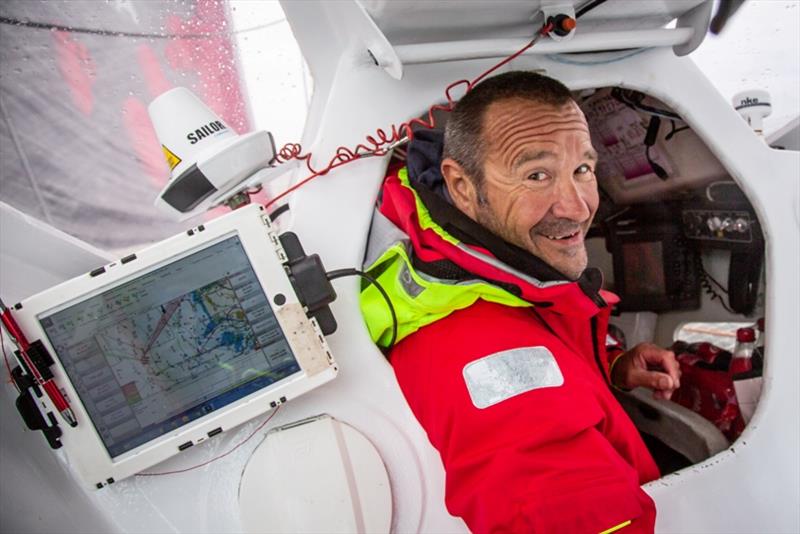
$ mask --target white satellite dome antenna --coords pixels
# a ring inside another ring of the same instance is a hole
[[[275,160],[275,148],[272,136],[269,132],[261,131],[239,135],[189,90],[183,87],[177,87],[162,94],[149,105],[148,111],[171,171],[170,180],[154,202],[156,206],[181,220],[187,219],[219,204],[226,203],[233,207],[249,202],[245,191],[261,184],[277,172],[270,170]]]
[[[764,90],[748,90],[737,93],[733,96],[732,101],[734,107],[753,129],[757,135],[763,136],[763,119],[771,114],[771,98],[769,93]]]

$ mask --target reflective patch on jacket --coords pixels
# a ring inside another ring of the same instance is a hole
[[[463,374],[473,405],[481,410],[523,393],[536,389],[561,386],[564,382],[563,376],[552,353],[544,346],[536,346],[513,349],[496,353],[471,362],[464,367]]]
[[[399,276],[400,283],[407,294],[414,298],[420,295],[425,289],[424,287],[416,283],[413,278],[407,264],[402,264]]]

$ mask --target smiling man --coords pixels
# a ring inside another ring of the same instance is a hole
[[[451,513],[464,518],[472,532],[648,532],[653,530],[655,507],[639,485],[659,477],[658,470],[635,428],[614,397],[610,388],[652,387],[657,397],[668,398],[679,385],[679,370],[672,353],[644,343],[626,352],[607,337],[608,318],[617,297],[600,289],[602,276],[588,264],[584,240],[599,204],[595,168],[597,158],[583,114],[567,88],[555,80],[530,72],[509,72],[480,83],[457,104],[444,133],[419,131],[408,151],[408,167],[390,169],[372,225],[365,266],[389,294],[397,313],[394,321],[374,284],[363,288],[361,306],[373,339],[387,350],[401,388],[411,408],[441,456],[447,474],[446,503]]]
[[[571,98],[561,103],[549,103],[518,97],[500,99],[485,107],[480,138],[474,141],[464,134],[458,114],[451,124],[445,144],[447,156],[441,166],[450,194],[461,211],[503,239],[526,250],[572,279],[577,279],[586,267],[587,257],[583,241],[599,203],[594,171],[597,160],[583,113]]]

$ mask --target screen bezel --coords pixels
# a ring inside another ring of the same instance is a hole
[[[63,432],[62,443],[72,465],[88,487],[95,488],[142,471],[176,454],[189,443],[200,443],[218,432],[238,425],[335,377],[338,369],[315,322],[307,317],[283,267],[279,242],[260,206],[250,205],[137,252],[135,260],[111,262],[98,274],[99,269],[66,282],[23,301],[20,309],[14,311],[14,317],[30,341],[41,339],[56,363],[51,367],[56,383],[65,394],[80,424],[74,428],[60,422]],[[40,323],[38,317],[55,313],[213,245],[234,235],[238,236],[245,253],[301,370],[221,408],[112,458],[106,448]]]
[[[83,305],[88,301],[107,294],[131,283],[149,276],[166,267],[176,264],[221,244],[236,239],[235,247],[243,254],[249,268],[253,269],[252,263],[248,258],[237,232],[233,231],[209,241],[202,246],[187,251],[121,279],[108,287],[96,290],[72,302],[68,302],[45,312],[38,314],[37,319],[47,335],[49,328],[42,323],[46,319],[54,320],[55,316],[74,307]],[[186,415],[206,402],[195,398],[178,413],[154,424],[162,429],[161,435],[145,440],[141,434],[130,438],[142,440],[140,444],[144,444],[157,439],[162,435],[169,432],[164,426],[170,419],[179,420],[178,416],[182,414]],[[255,389],[250,393],[242,394],[236,399],[228,404],[232,404],[254,392],[259,391],[293,376],[301,371],[296,358],[292,352],[292,361],[297,365],[298,369],[267,385]],[[114,443],[102,440],[112,458],[118,458],[130,451],[136,449],[139,445],[135,445],[115,454],[112,449],[121,447],[127,439]],[[246,383],[239,383],[232,391],[241,389],[242,393],[247,389]],[[95,425],[97,433],[101,433],[97,425],[103,423],[95,418],[91,418],[91,422]],[[205,414],[213,413],[226,408],[227,403]],[[289,344],[285,334],[281,328],[280,335],[282,341]],[[104,310],[103,316],[108,317],[114,310]],[[175,428],[181,428],[192,422],[187,420]],[[268,298],[264,292],[262,284],[258,283],[264,298]],[[74,383],[76,371],[73,370],[73,374],[70,379]],[[272,319],[277,319],[269,306]],[[53,341],[48,333],[48,340],[53,347]],[[195,415],[191,420],[200,419],[201,415]],[[54,350],[53,354],[61,360],[60,356]],[[83,402],[85,408],[87,402]],[[65,370],[69,376],[69,371]]]
[[[624,286],[626,290],[626,298],[640,298],[666,295],[668,293],[667,278],[665,271],[664,241],[660,238],[650,240],[624,241],[619,245],[625,269],[623,279]],[[632,266],[631,256],[644,253],[652,255],[653,263],[645,262]],[[633,284],[632,267],[639,273],[644,273],[647,278],[638,280]],[[655,287],[655,291],[645,290],[645,286]]]
[[[665,223],[646,226],[635,226],[631,225],[610,234],[609,243],[613,261],[614,279],[614,291],[621,299],[616,308],[622,312],[651,311],[656,312],[689,309],[697,309],[700,304],[699,288],[692,287],[687,297],[682,294],[689,281],[675,276],[674,264],[679,261],[685,261],[687,256],[697,255],[695,251],[678,243],[683,239],[680,228],[670,224]],[[664,278],[665,291],[661,294],[629,294],[625,278],[626,266],[624,259],[623,246],[631,244],[649,243],[660,242],[662,255],[661,261]]]

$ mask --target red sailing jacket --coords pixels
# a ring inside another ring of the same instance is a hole
[[[423,191],[390,175],[385,182],[379,211],[409,237],[414,256],[421,265],[451,264],[477,278],[510,287],[534,307],[512,307],[483,300],[453,312],[405,337],[391,349],[390,359],[407,402],[441,456],[446,472],[446,505],[452,514],[462,517],[473,532],[556,533],[589,532],[653,532],[655,505],[639,485],[659,477],[658,469],[638,433],[611,392],[605,344],[610,308],[618,299],[608,292],[587,291],[578,281],[537,285],[496,260],[487,249],[443,238],[442,233],[419,223],[429,215],[419,196]],[[519,362],[536,362],[542,372],[526,367]]]

